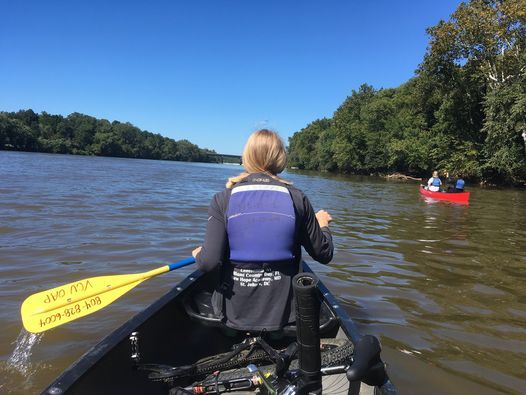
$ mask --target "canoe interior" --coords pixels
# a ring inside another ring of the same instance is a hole
[[[178,366],[190,364],[201,358],[230,350],[232,346],[243,340],[243,334],[226,333],[220,328],[207,326],[196,320],[189,319],[183,305],[183,300],[204,289],[212,289],[217,280],[212,276],[202,274],[196,271],[168,293],[107,337],[83,356],[41,393],[48,395],[69,394],[169,394],[166,384],[149,381],[145,373],[134,369],[134,364],[130,357],[131,351],[129,336],[132,332],[139,332],[139,349],[142,363],[151,363]],[[337,304],[333,296],[320,281],[319,289],[337,319],[335,324],[322,337],[335,337],[339,330],[339,336],[347,337],[354,343],[359,334],[354,324]],[[288,344],[292,339],[287,338],[268,342],[276,348]],[[309,265],[304,264],[304,271],[310,271]]]

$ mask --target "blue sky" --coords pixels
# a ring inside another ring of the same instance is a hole
[[[364,82],[379,88],[395,87],[412,77],[425,52],[428,41],[425,29],[448,17],[461,2],[452,0],[394,1],[207,1],[203,0],[171,1],[12,1],[2,3],[2,21],[0,25],[0,112],[31,108],[35,111],[66,115],[75,111],[105,119],[131,122],[139,128],[177,139],[185,138],[200,146],[224,153],[239,154],[249,133],[259,127],[268,127],[278,131],[284,140],[317,118],[330,117],[347,96]]]

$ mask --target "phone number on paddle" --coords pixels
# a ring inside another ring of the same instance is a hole
[[[40,328],[53,324],[64,319],[68,319],[76,315],[78,315],[89,310],[94,307],[101,305],[102,302],[99,295],[88,300],[84,300],[83,302],[77,303],[73,306],[64,308],[63,311],[54,313],[44,318],[40,318]]]

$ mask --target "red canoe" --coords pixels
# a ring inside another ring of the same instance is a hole
[[[435,192],[429,191],[422,186],[420,186],[420,193],[425,196],[435,199],[445,200],[462,203],[469,203],[470,192],[446,193],[448,192]]]

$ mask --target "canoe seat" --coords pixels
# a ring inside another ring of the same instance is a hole
[[[198,321],[204,325],[208,326],[224,328],[232,332],[232,328],[227,327],[221,317],[214,314],[212,303],[212,293],[207,290],[201,290],[191,294],[183,300],[183,305],[184,309],[190,318]],[[324,299],[321,304],[320,313],[320,335],[327,335],[338,328],[338,319],[328,306]],[[292,337],[296,336],[296,327],[294,323],[286,326],[282,329],[283,335]]]

